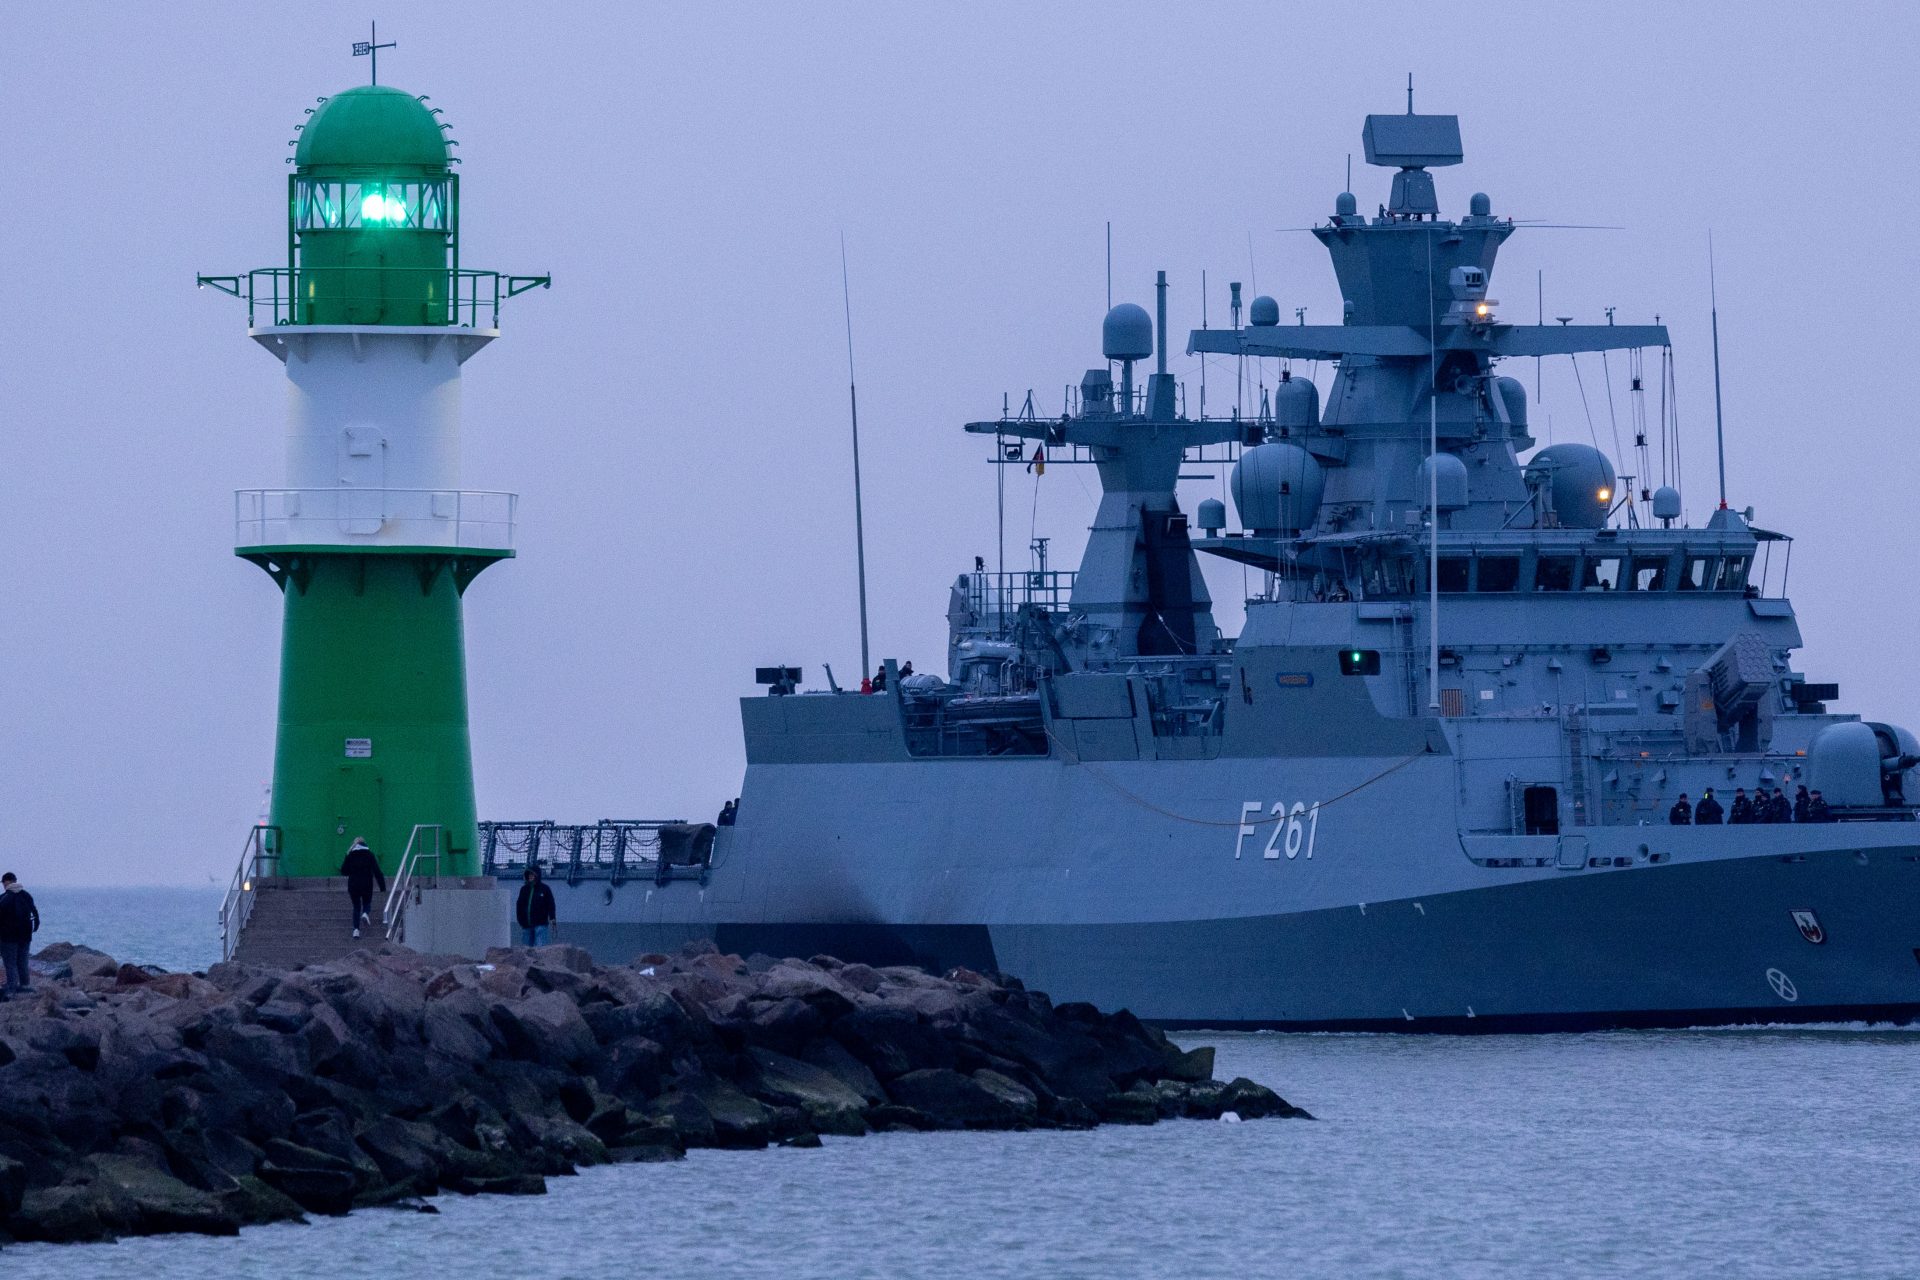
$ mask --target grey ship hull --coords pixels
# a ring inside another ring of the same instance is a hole
[[[1169,1025],[1455,1032],[1855,1020],[1909,1020],[1920,1012],[1920,824],[1584,828],[1569,837],[1457,835],[1453,757],[1065,763],[1058,759],[750,766],[740,826],[722,831],[708,881],[557,884],[564,936],[613,961],[707,937],[725,950],[1002,969],[1061,1000],[1087,1000]],[[1242,832],[1243,803],[1324,804],[1290,858],[1270,827]],[[1812,911],[1819,942],[1804,935],[1794,913]]]

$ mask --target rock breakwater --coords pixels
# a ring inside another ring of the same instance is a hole
[[[719,955],[710,945],[606,967],[571,945],[493,951],[482,964],[384,946],[289,971],[223,963],[198,976],[120,963],[91,949],[56,943],[36,957],[37,991],[0,1006],[0,1232],[16,1240],[80,1241],[162,1232],[234,1233],[242,1225],[410,1201],[440,1192],[543,1193],[546,1178],[603,1162],[677,1159],[692,1147],[818,1146],[821,1136],[896,1130],[1074,1128],[1175,1119],[1306,1115],[1251,1080],[1214,1081],[1212,1049],[1183,1050],[1127,1013],[1053,1002],[1009,977],[804,960]]]

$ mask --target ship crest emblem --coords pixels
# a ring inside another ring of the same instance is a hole
[[[1825,942],[1826,934],[1814,911],[1806,909],[1793,909],[1791,916],[1801,935],[1808,943],[1818,945]]]

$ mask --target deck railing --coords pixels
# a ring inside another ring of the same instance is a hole
[[[559,824],[550,820],[481,822],[479,826],[484,874],[507,878],[522,874],[528,866],[538,866],[543,874],[574,886],[585,880],[607,880],[616,886],[638,876],[664,882],[684,870],[694,877],[706,871],[704,864],[694,864],[691,869],[674,866],[662,859],[661,828],[686,825],[682,819],[606,819],[594,824]]]

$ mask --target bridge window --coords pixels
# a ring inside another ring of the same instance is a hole
[[[1381,669],[1381,659],[1378,651],[1350,649],[1341,651],[1339,659],[1340,671],[1345,675],[1378,675]]]
[[[1485,592],[1511,592],[1517,589],[1520,572],[1520,560],[1516,557],[1482,557],[1478,563],[1478,590]]]
[[[1553,556],[1541,556],[1537,561],[1534,586],[1537,591],[1567,591],[1573,588],[1575,558],[1571,557]]]
[[[1614,590],[1619,587],[1621,558],[1616,556],[1594,557],[1590,556],[1585,561],[1583,588],[1593,590]]]
[[[1667,584],[1667,557],[1636,557],[1631,560],[1630,578],[1627,584],[1627,589],[1646,591],[1664,590]]]
[[[1715,557],[1689,557],[1684,563],[1678,587],[1681,591],[1702,590],[1711,590],[1715,565]]]
[[[1750,561],[1748,557],[1740,556],[1726,557],[1722,562],[1717,590],[1726,591],[1740,591],[1745,588]]]
[[[1466,592],[1469,588],[1469,572],[1470,560],[1465,557],[1442,557],[1439,561],[1438,589],[1442,592]]]

